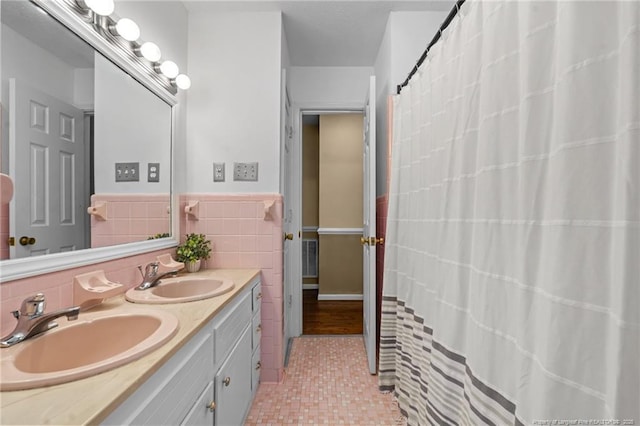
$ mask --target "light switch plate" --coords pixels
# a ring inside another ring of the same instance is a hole
[[[251,162],[249,163],[234,163],[234,181],[258,181],[258,162]]]
[[[115,163],[115,182],[126,182],[139,181],[139,163],[135,162],[129,162],[125,163]]]
[[[160,182],[160,174],[159,176],[160,170],[160,164],[158,163],[148,163],[148,177],[147,181],[150,182]]]
[[[225,180],[225,163],[213,163],[213,181],[216,182],[224,182]]]

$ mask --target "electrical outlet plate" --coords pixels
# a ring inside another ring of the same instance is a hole
[[[130,162],[126,163],[115,163],[115,182],[126,182],[139,181],[139,163],[135,162]]]
[[[160,178],[159,174],[160,164],[158,163],[148,163],[148,176],[147,181],[150,182],[160,182]]]
[[[225,180],[225,163],[213,163],[213,181],[216,182],[224,182]]]
[[[258,181],[258,162],[252,162],[250,163],[234,163],[234,181]]]

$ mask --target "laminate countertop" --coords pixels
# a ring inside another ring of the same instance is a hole
[[[193,336],[260,274],[258,269],[211,269],[189,274],[195,278],[216,275],[233,279],[235,286],[231,291],[219,296],[199,301],[159,305],[135,304],[126,301],[122,295],[111,298],[88,312],[112,310],[114,313],[133,312],[137,309],[156,309],[170,312],[176,316],[179,321],[179,328],[176,334],[164,345],[139,359],[120,367],[86,378],[58,385],[27,390],[0,392],[0,424],[61,425],[97,424],[101,422],[182,347]],[[66,318],[56,320],[62,326]],[[69,348],[71,353],[82,348]]]

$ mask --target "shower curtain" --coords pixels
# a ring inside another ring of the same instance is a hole
[[[379,385],[382,390],[393,390],[409,425],[448,424],[640,424],[640,6],[639,2],[545,1],[467,1],[430,51],[424,64],[399,96],[394,97],[392,167],[389,200],[379,362]]]

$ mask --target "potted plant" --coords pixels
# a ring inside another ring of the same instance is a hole
[[[192,234],[187,234],[184,243],[178,246],[176,254],[177,261],[185,263],[185,268],[190,272],[197,272],[201,266],[201,260],[210,258],[211,249],[210,240],[207,240],[205,234],[200,234],[190,233]]]

